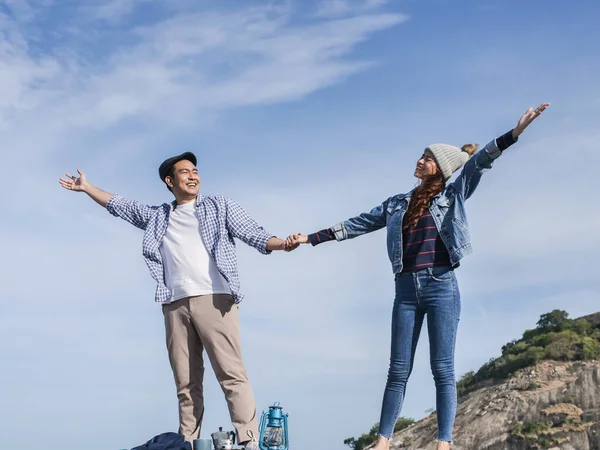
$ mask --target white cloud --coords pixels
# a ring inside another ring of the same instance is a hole
[[[328,18],[346,16],[365,13],[376,10],[387,4],[390,0],[321,0],[318,5],[316,16],[319,17]]]
[[[116,39],[122,44],[97,60],[108,64],[98,64],[84,44],[62,53],[60,48],[48,49],[50,53],[43,56],[34,55],[27,38],[31,25],[25,26],[5,15],[2,19],[10,26],[11,36],[1,42],[4,66],[0,70],[4,86],[0,111],[7,120],[17,121],[25,110],[43,107],[50,117],[78,126],[102,129],[127,118],[145,116],[164,122],[195,123],[199,113],[208,113],[236,107],[296,99],[340,81],[345,77],[368,67],[372,61],[355,61],[347,57],[355,46],[377,31],[396,25],[406,19],[399,14],[378,14],[306,25],[293,25],[289,14],[267,7],[254,7],[236,12],[173,13],[164,20],[130,30],[108,29],[99,26],[86,31],[100,39]],[[95,11],[100,15],[121,13],[133,6],[135,2],[116,1],[99,5]]]
[[[60,66],[52,57],[44,56],[34,58],[30,56],[30,45],[21,28],[27,28],[26,23],[32,18],[29,12],[20,12],[22,2],[8,5],[17,8],[12,15],[0,12],[0,25],[3,31],[0,41],[0,128],[7,128],[10,123],[14,121],[18,113],[23,110],[29,111],[38,107],[48,99],[50,92],[46,83],[54,78],[59,76],[61,72]]]
[[[125,28],[110,28],[87,22],[88,16],[84,15],[69,26],[74,30],[48,34],[36,19],[52,12],[52,5],[19,2],[20,8],[32,10],[26,21],[17,19],[11,14],[0,14],[6,32],[0,39],[0,126],[4,129],[3,147],[26,149],[31,158],[29,170],[42,177],[43,156],[77,154],[79,160],[92,158],[97,166],[128,157],[136,148],[148,152],[159,142],[167,140],[173,130],[180,128],[206,129],[223,113],[234,108],[296,100],[340,81],[373,65],[377,61],[357,60],[351,54],[354,47],[378,31],[401,23],[405,18],[398,14],[378,14],[312,23],[295,23],[289,9],[255,6],[231,12],[176,10],[169,11],[156,22]],[[122,13],[132,2],[103,2],[88,6],[86,13],[117,9]],[[24,207],[7,192],[1,192],[0,197],[17,209]],[[8,152],[6,164],[16,164],[21,158],[18,152]],[[25,196],[36,196],[34,186],[24,186]],[[120,44],[97,46],[103,40]],[[133,132],[127,124],[139,126]],[[109,140],[104,132],[111,130]],[[138,132],[143,123],[144,133]]]

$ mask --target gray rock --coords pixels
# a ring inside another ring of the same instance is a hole
[[[467,394],[459,400],[452,450],[600,450],[600,363],[587,361],[587,364],[545,361],[518,373],[510,379],[495,385],[487,384]],[[394,435],[392,442],[392,450],[435,450],[436,424],[433,414]],[[526,391],[519,387],[529,385],[530,375],[534,374],[538,387]],[[545,431],[538,431],[537,425],[549,428]]]

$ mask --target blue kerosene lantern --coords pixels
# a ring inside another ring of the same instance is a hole
[[[260,425],[260,433],[259,446],[261,450],[289,450],[288,429],[287,414],[284,414],[279,403],[275,403],[274,405],[269,407],[269,411],[263,412]]]

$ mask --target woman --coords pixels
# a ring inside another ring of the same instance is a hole
[[[303,243],[310,243],[314,246],[327,241],[349,239],[387,227],[387,248],[395,277],[395,297],[392,320],[391,358],[379,425],[379,437],[374,450],[388,450],[396,421],[399,416],[423,320],[426,314],[430,344],[430,360],[436,388],[436,403],[438,430],[437,450],[445,450],[450,448],[457,403],[454,357],[456,334],[460,313],[460,296],[454,272],[462,258],[472,252],[465,210],[465,200],[470,197],[479,183],[482,174],[492,167],[493,163],[548,106],[545,102],[534,111],[530,107],[514,129],[487,144],[484,149],[476,153],[477,146],[469,143],[460,148],[444,144],[434,144],[427,147],[417,163],[414,174],[419,180],[418,186],[406,194],[394,195],[369,212],[347,220],[331,228],[306,236],[299,233],[288,238],[287,243],[293,247]],[[463,166],[462,171],[454,182],[446,184],[452,174]]]

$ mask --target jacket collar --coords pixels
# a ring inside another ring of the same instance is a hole
[[[402,194],[398,194],[395,196],[398,200],[409,199],[413,196],[415,189],[412,189],[412,190],[406,193]],[[438,199],[446,195],[445,194],[446,188],[439,193],[434,196],[433,199]]]
[[[404,194],[397,194],[395,197],[399,200],[410,199],[412,196],[414,192],[414,189]]]

